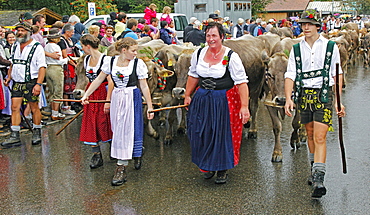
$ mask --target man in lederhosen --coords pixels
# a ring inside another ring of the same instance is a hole
[[[291,112],[295,101],[297,109],[301,115],[301,123],[305,125],[308,137],[309,157],[312,166],[312,173],[309,178],[309,184],[313,186],[312,197],[319,198],[326,194],[326,189],[323,183],[326,170],[326,137],[328,130],[332,130],[333,93],[332,86],[334,85],[336,78],[339,78],[339,91],[341,95],[342,83],[342,71],[340,67],[339,77],[335,76],[336,63],[340,63],[340,56],[338,47],[334,42],[326,39],[318,33],[322,24],[316,20],[317,11],[313,10],[308,10],[303,12],[302,17],[299,22],[304,33],[305,37],[300,43],[294,45],[290,53],[287,71],[285,74],[285,93],[286,99],[285,112],[288,116],[292,116]],[[337,114],[342,117],[346,116],[343,104],[339,113],[338,108],[335,102],[335,109]],[[292,93],[294,87],[294,99],[292,99]]]
[[[41,143],[41,115],[38,103],[38,97],[41,91],[42,83],[44,79],[46,69],[45,56],[44,50],[38,41],[36,41],[31,38],[32,30],[31,25],[25,22],[16,25],[17,34],[16,32],[16,42],[12,49],[11,60],[12,64],[8,72],[8,77],[5,82],[7,86],[12,78],[13,81],[12,92],[11,91],[12,103],[12,114],[11,118],[12,124],[10,137],[1,144],[3,148],[8,148],[21,145],[21,143],[19,135],[21,119],[20,110],[24,98],[29,104],[32,111],[33,123],[33,129],[32,144],[36,145]]]

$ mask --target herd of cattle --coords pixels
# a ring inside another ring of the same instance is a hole
[[[280,137],[282,130],[282,121],[285,115],[283,108],[285,102],[284,87],[284,74],[286,70],[290,51],[293,45],[299,42],[301,38],[293,39],[293,32],[288,28],[272,29],[269,33],[256,37],[245,35],[239,38],[225,40],[223,44],[239,54],[248,77],[249,81],[248,85],[250,94],[250,107],[251,119],[246,137],[252,139],[257,138],[257,113],[259,101],[263,100],[272,120],[275,143],[272,155],[272,162],[281,162],[283,158]],[[144,38],[139,40],[139,52],[137,57],[143,59],[147,66],[149,72],[148,84],[151,90],[153,102],[159,102],[161,107],[178,105],[183,103],[188,72],[192,53],[199,48],[191,44],[175,45],[166,45],[160,40],[148,40]],[[331,32],[322,35],[336,42],[339,47],[343,71],[346,73],[348,64],[354,64],[357,57],[363,57],[364,66],[368,66],[369,62],[370,36],[366,29],[359,30],[356,24],[348,23],[343,28],[344,30]],[[178,132],[185,133],[186,127],[185,119],[186,110],[182,108],[181,122],[176,125],[177,111],[173,109],[167,114],[161,111],[159,121],[161,125],[168,122],[164,143],[168,144],[172,143],[173,131],[176,127]],[[305,141],[305,131],[299,123],[299,114],[292,119],[293,131],[290,142],[291,148],[300,148],[300,141]],[[76,70],[78,81],[75,92],[75,98],[81,97],[88,82],[83,69],[83,57],[79,58]],[[148,120],[146,130],[148,135],[158,139],[159,135]],[[112,56],[117,54],[113,47],[109,47],[108,55]]]

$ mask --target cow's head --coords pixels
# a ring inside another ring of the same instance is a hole
[[[75,68],[75,72],[77,76],[77,82],[75,88],[73,92],[73,95],[75,99],[79,99],[83,97],[84,96],[86,87],[89,82],[89,81],[85,74],[85,69],[83,63],[84,63],[84,59],[86,55],[82,55],[77,61],[77,65]]]
[[[147,82],[151,93],[153,93],[156,88],[157,88],[158,84],[158,78],[165,78],[170,77],[174,75],[174,72],[163,67],[159,64],[153,61],[153,60],[146,57],[142,58],[142,59],[145,63],[148,69],[148,78]]]
[[[285,83],[284,76],[288,63],[288,58],[287,53],[289,53],[289,51],[279,52],[274,54],[270,57],[269,58],[265,50],[262,54],[262,58],[266,65],[267,65],[266,72],[266,85],[268,89],[272,96],[271,98],[271,102],[278,106],[284,106],[286,101],[284,89],[284,81]]]
[[[192,49],[186,49],[180,54],[177,62],[175,66],[175,72],[177,77],[177,81],[176,86],[172,91],[172,96],[178,99],[184,99],[185,95],[185,89],[188,76],[189,66],[190,68],[192,53],[195,51]]]

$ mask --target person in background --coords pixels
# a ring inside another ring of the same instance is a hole
[[[252,20],[251,18],[250,23],[248,26],[248,30],[249,34],[253,36],[254,29],[258,26],[255,20],[253,18]]]
[[[174,20],[171,20],[171,21],[168,28],[170,32],[170,34],[172,38],[172,44],[180,44],[180,42],[177,37],[177,33],[175,29]]]
[[[31,25],[33,24],[33,20],[32,19],[34,18],[31,13],[27,12],[25,13],[20,15],[19,20],[20,23],[25,22],[26,22]]]
[[[159,39],[160,35],[160,33],[157,27],[158,27],[158,22],[159,22],[158,18],[152,18],[151,23],[149,26],[150,28],[150,34],[149,32],[150,37],[154,40],[155,39]]]
[[[204,179],[211,179],[217,173],[216,184],[223,184],[227,182],[227,170],[233,168],[238,164],[240,155],[240,147],[242,136],[242,130],[243,124],[247,123],[250,117],[248,106],[249,101],[248,80],[241,60],[238,54],[234,52],[229,48],[222,45],[225,33],[221,24],[214,22],[210,22],[205,28],[207,47],[197,50],[193,53],[189,70],[184,104],[189,104],[187,118],[187,133],[191,145],[192,155],[192,162],[195,163],[204,174]],[[196,91],[192,99],[191,96],[196,89]]]
[[[74,33],[71,39],[76,44],[78,41],[79,43],[80,38],[85,30],[85,26],[81,23],[79,17],[75,15],[73,15],[69,17],[68,23],[70,23],[74,28]]]
[[[117,22],[117,14],[116,12],[112,12],[109,14],[110,18],[110,19],[108,23],[108,26],[112,26],[114,29]]]
[[[127,17],[126,14],[123,12],[122,12],[118,14],[117,19],[118,21],[115,26],[115,32],[114,37],[117,38],[121,35],[124,30],[125,32],[126,26]]]
[[[138,39],[138,35],[135,33],[137,28],[138,21],[136,19],[132,18],[130,19],[129,19],[127,23],[127,27],[125,31],[123,32],[119,38],[116,39],[126,38],[124,37],[130,37],[136,40]]]
[[[273,19],[269,19],[268,23],[265,29],[266,29],[266,32],[269,32],[271,28],[276,27],[274,26],[275,24],[275,20]]]
[[[101,23],[101,26],[99,26],[100,28],[100,33],[99,33],[101,37],[100,40],[105,36],[105,34],[106,26],[107,26],[104,20],[100,20],[97,22]]]
[[[200,46],[202,43],[205,44],[205,35],[203,31],[201,29],[200,31],[201,22],[198,20],[196,20],[193,25],[193,30],[187,33],[186,37],[185,35],[185,39],[187,42],[191,42],[196,46]]]
[[[244,19],[240,18],[239,18],[237,22],[237,25],[234,26],[232,34],[232,38],[238,38],[242,36],[243,36],[243,29]]]
[[[249,26],[251,22],[250,19],[245,19],[245,23],[243,29],[243,33],[245,34],[249,34],[248,30],[248,26]]]
[[[299,23],[299,19],[297,19],[293,21],[292,27],[293,35],[295,38],[299,36],[300,35],[302,31]]]
[[[161,29],[159,30],[160,32],[160,38],[164,43],[169,45],[172,44],[172,39],[170,35],[171,32],[170,31],[168,28],[168,24],[167,21],[161,21],[160,23]]]
[[[4,47],[5,55],[8,60],[10,57],[11,49],[16,40],[15,35],[16,34],[12,31],[7,31],[5,34],[6,43]]]
[[[141,30],[142,32],[143,30],[144,29],[146,20],[143,18],[139,18],[138,20],[138,24],[137,28]]]
[[[82,141],[86,144],[91,146],[93,155],[90,162],[90,168],[93,169],[97,168],[103,165],[103,160],[100,148],[99,142],[107,142],[112,140],[112,133],[109,113],[110,111],[110,103],[92,103],[84,106],[84,112],[80,132],[80,141]],[[82,50],[87,54],[84,60],[84,72],[89,80],[89,82],[86,88],[88,90],[91,84],[98,76],[102,72],[102,68],[105,62],[109,62],[109,58],[98,51],[100,41],[94,36],[88,34],[81,37]],[[110,76],[108,76],[88,98],[92,100],[104,100],[111,101],[111,95],[114,85]]]
[[[148,25],[144,25],[146,26],[144,27],[142,32],[140,36],[141,38],[146,37],[150,37],[149,33],[150,35],[150,27]]]
[[[197,18],[195,17],[191,17],[189,21],[189,22],[188,26],[185,27],[183,37],[183,42],[188,42],[190,41],[186,41],[186,36],[188,33],[189,32],[193,30],[194,29],[193,26],[195,21],[197,21]]]
[[[58,28],[60,33],[62,33],[62,29],[64,25],[65,24],[61,21],[56,21],[52,26],[52,28]]]
[[[64,114],[60,113],[60,106],[61,102],[55,102],[54,99],[63,99],[63,91],[64,79],[63,66],[68,63],[68,58],[61,58],[58,60],[48,57],[46,57],[47,68],[46,71],[46,79],[47,85],[49,89],[49,97],[48,95],[50,105],[52,110],[51,119],[54,120],[60,120],[65,118]],[[45,51],[52,52],[58,52],[62,56],[62,51],[59,45],[61,35],[58,28],[51,28],[47,37],[48,42],[45,47]]]
[[[64,24],[68,23],[68,21],[70,17],[69,15],[63,15],[61,22]]]
[[[114,28],[111,26],[107,26],[105,33],[105,36],[101,39],[101,43],[99,43],[103,46],[109,47],[111,45],[117,41],[118,40],[114,37],[113,36]]]
[[[339,77],[336,76],[336,63],[340,64],[340,55],[338,46],[332,41],[330,41],[319,34],[321,24],[314,16],[318,14],[315,9],[310,9],[303,12],[299,22],[303,30],[304,34],[303,40],[294,46],[291,50],[285,75],[285,82],[284,87],[286,99],[286,103],[284,109],[287,116],[291,117],[294,105],[298,110],[301,117],[301,124],[304,124],[307,132],[307,140],[309,151],[309,160],[311,164],[311,173],[307,184],[312,185],[312,197],[319,198],[326,194],[326,189],[323,183],[326,171],[326,143],[327,131],[332,130],[333,100],[333,95],[332,88],[337,78],[339,79],[339,93],[341,96],[342,88],[342,70],[339,66]],[[340,117],[345,117],[345,107],[341,104],[341,111],[338,111],[337,103],[335,101],[335,112]],[[292,94],[294,88],[294,99],[292,99]]]
[[[144,16],[145,21],[146,19],[146,24],[151,24],[152,19],[155,18],[156,18],[157,12],[156,13],[157,6],[153,3],[148,6],[150,7],[146,7],[144,11],[145,15]]]
[[[74,57],[75,55],[74,51],[75,45],[75,44],[71,39],[74,33],[74,27],[72,24],[68,23],[64,25],[63,30],[64,33],[62,34],[60,42],[58,44],[60,47],[62,51],[62,55],[63,59],[69,57],[67,56]],[[77,81],[77,77],[75,73],[75,71],[76,63],[71,59],[69,59],[68,64],[64,66],[64,88],[63,92],[64,92],[63,98],[65,99],[69,99],[69,98],[73,93]],[[71,110],[71,105],[70,107],[69,103],[65,102],[61,112],[62,113],[68,115],[73,115],[77,113],[73,110]]]
[[[100,29],[99,25],[93,25],[95,24],[91,25],[88,29],[88,33],[94,36],[100,40],[100,36],[102,38],[100,35]]]
[[[168,24],[169,26],[172,20],[171,16],[170,18],[171,8],[169,6],[166,6],[163,8],[163,12],[161,16],[160,21],[166,21]]]
[[[116,169],[111,184],[118,187],[127,181],[127,167],[130,159],[134,158],[134,167],[138,170],[141,168],[142,162],[141,158],[143,153],[143,136],[144,126],[143,119],[142,96],[144,96],[148,108],[147,117],[150,121],[155,115],[149,112],[153,109],[149,88],[146,80],[148,77],[148,69],[144,62],[140,59],[136,58],[138,47],[137,41],[129,37],[117,41],[115,44],[116,51],[120,52],[120,56],[112,57],[102,66],[102,71],[92,83],[81,100],[84,105],[89,104],[88,99],[91,94],[96,90],[109,74],[111,76],[114,84],[114,88],[111,95],[110,112],[111,125],[113,134],[111,146],[111,156],[118,159]]]

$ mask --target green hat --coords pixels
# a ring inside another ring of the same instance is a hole
[[[27,12],[24,14],[24,20],[34,19],[32,18],[34,18],[31,13]]]
[[[17,24],[15,28],[17,30],[19,28],[23,28],[28,31],[32,32],[32,26],[27,22],[24,22]]]
[[[301,16],[301,19],[299,19],[298,23],[310,23],[316,25],[320,25],[321,27],[321,23],[317,20],[318,12],[314,9],[309,9],[305,11],[304,11]]]

